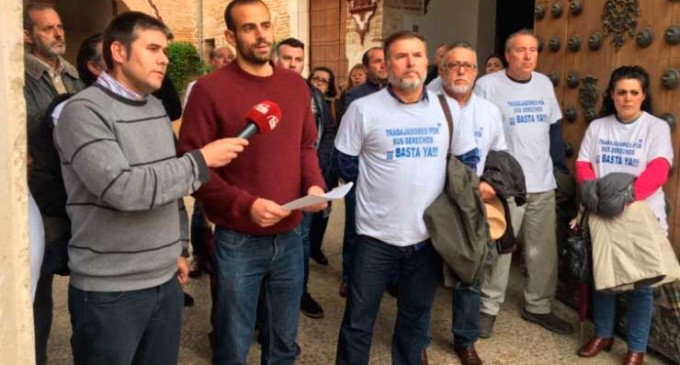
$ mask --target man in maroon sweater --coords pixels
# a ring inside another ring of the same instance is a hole
[[[266,301],[267,341],[262,347],[262,362],[271,361],[278,364],[294,364],[296,348],[295,343],[303,280],[303,250],[299,225],[302,218],[301,211],[287,211],[280,205],[299,197],[302,192],[319,195],[325,191],[314,146],[317,133],[311,110],[309,90],[304,80],[295,72],[275,67],[270,61],[273,42],[273,31],[268,7],[261,0],[234,0],[225,8],[226,39],[237,48],[239,56],[235,62],[198,80],[188,101],[179,138],[179,151],[189,151],[225,136],[235,136],[246,126],[245,115],[252,106],[269,99],[280,106],[282,115],[279,125],[269,133],[255,136],[250,140],[249,148],[227,167],[211,170],[211,179],[195,195],[216,227],[215,236],[215,256],[217,276],[216,300],[213,320],[215,339],[214,364],[245,364],[254,328],[258,298],[262,286]],[[307,211],[318,211],[325,208],[325,203],[306,208]]]

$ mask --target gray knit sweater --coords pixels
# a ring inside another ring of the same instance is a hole
[[[68,196],[67,210],[72,223],[72,238],[69,244],[69,262],[72,286],[87,291],[126,291],[154,287],[167,281],[177,272],[177,262],[182,246],[178,199],[195,191],[209,178],[207,164],[198,150],[176,158],[174,139],[168,118],[160,101],[152,96],[143,101],[135,101],[124,98],[96,84],[72,97],[64,108],[55,131],[55,141],[61,157],[63,177]]]

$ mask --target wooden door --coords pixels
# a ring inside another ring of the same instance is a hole
[[[310,30],[310,63],[311,69],[318,66],[322,66],[329,67],[335,74],[337,86],[344,81],[348,72],[348,62],[345,49],[346,23],[348,17],[347,0],[310,0],[310,19],[311,23]]]
[[[662,75],[670,69],[680,69],[680,45],[671,45],[663,37],[670,27],[680,22],[680,3],[669,0],[646,2],[631,0],[592,0],[586,1],[538,0],[536,14],[545,13],[543,17],[536,15],[535,32],[542,45],[538,69],[556,81],[556,94],[561,102],[565,118],[563,129],[566,142],[573,146],[575,153],[570,159],[572,167],[589,119],[587,113],[599,112],[602,100],[602,94],[606,87],[611,71],[620,65],[641,65],[648,71],[652,80],[651,91],[655,115],[659,116],[671,113],[677,118],[680,114],[680,88],[669,90],[662,86]],[[615,47],[613,34],[606,35],[603,14],[607,4],[615,4],[619,10],[625,10],[624,4],[636,4],[640,14],[627,14],[633,29],[622,34],[620,47]],[[680,207],[680,201],[676,197],[677,186],[680,182],[674,170],[665,189],[671,209],[669,220],[670,236],[676,251],[680,251],[680,230],[675,234],[676,228],[680,228],[680,215],[675,213]],[[584,106],[579,96],[585,96],[587,80],[592,80],[597,92],[596,103]],[[646,46],[637,44],[636,37],[643,31],[650,31],[654,39]],[[589,39],[602,36],[600,48],[589,46]],[[581,4],[582,10],[577,16],[570,12],[570,4]],[[674,146],[678,146],[680,135],[674,131],[672,135]],[[571,75],[579,82],[570,85],[567,78]],[[572,120],[567,119],[574,111],[577,117]],[[569,48],[573,44],[580,43],[580,47]],[[554,9],[563,8],[561,15]]]
[[[572,171],[584,133],[590,120],[597,115],[601,106],[603,93],[606,88],[612,70],[621,65],[640,65],[647,70],[651,78],[651,91],[654,115],[671,115],[680,119],[680,88],[670,89],[663,86],[662,77],[669,69],[680,70],[680,45],[672,45],[663,36],[674,25],[680,27],[680,2],[671,0],[536,0],[535,33],[542,45],[538,67],[539,71],[552,76],[565,118],[562,123],[565,142],[573,147],[574,154],[568,159]],[[676,361],[680,361],[680,339],[672,334],[680,330],[677,320],[665,318],[656,311],[649,345]],[[680,201],[678,197],[679,178],[675,166],[664,189],[670,210],[669,219],[669,237],[676,252],[680,252]],[[680,134],[673,129],[672,138],[676,161],[679,157]],[[638,42],[643,40],[645,31],[652,35],[650,43]],[[606,24],[614,24],[616,29],[607,28]],[[602,44],[596,44],[599,36]]]

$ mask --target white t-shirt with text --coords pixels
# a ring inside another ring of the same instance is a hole
[[[356,218],[357,232],[396,246],[404,247],[426,240],[429,236],[423,220],[424,211],[442,191],[444,185],[449,132],[444,113],[436,94],[428,91],[427,98],[412,104],[401,103],[385,89],[352,102],[344,116],[335,141],[335,146],[341,153],[359,157],[359,172],[356,190],[357,197]],[[475,148],[472,129],[455,126],[452,145],[453,155],[461,155]],[[451,109],[454,120],[460,120],[460,110],[455,104]]]
[[[501,112],[507,145],[509,153],[521,164],[525,177],[528,193],[537,193],[551,191],[556,187],[550,150],[550,125],[558,122],[562,117],[558,102],[555,95],[552,83],[545,75],[533,71],[530,81],[523,83],[511,80],[504,72],[497,72],[487,75],[477,80],[474,92],[497,106]]]
[[[475,171],[479,177],[483,174],[485,164],[489,151],[493,150],[498,151],[504,151],[508,150],[503,129],[502,117],[497,107],[493,104],[479,96],[472,94],[465,105],[462,106],[461,113],[461,121],[455,125],[465,125],[466,128],[472,127],[477,148],[479,152],[480,160]],[[458,104],[455,100],[447,95],[447,101]]]
[[[612,115],[591,122],[582,141],[577,161],[590,162],[598,179],[612,172],[621,172],[628,173],[638,176],[645,170],[648,163],[656,158],[664,158],[672,165],[674,155],[672,146],[669,126],[663,120],[644,112],[639,118],[631,123],[625,124],[620,122]],[[666,216],[664,193],[661,187],[646,200],[666,231],[668,227]]]

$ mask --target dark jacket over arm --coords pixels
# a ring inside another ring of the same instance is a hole
[[[178,93],[173,83],[168,75],[164,78],[160,89],[153,93],[153,95],[160,99],[167,114],[171,122],[179,119],[182,115],[182,104],[179,97]]]
[[[558,122],[550,126],[550,153],[553,163],[553,167],[565,173],[569,174],[569,169],[567,168],[565,150],[564,145],[564,141],[560,125],[562,121],[558,121]]]
[[[345,154],[334,148],[332,152],[331,159],[331,167],[332,171],[336,173],[339,177],[346,181],[356,181],[358,177],[358,169],[359,163],[358,156],[353,156]]]
[[[512,227],[512,221],[507,201],[513,197],[517,206],[523,206],[526,202],[526,187],[524,174],[519,162],[506,151],[496,151],[492,150],[488,154],[483,174],[481,180],[492,186],[503,205],[505,210],[506,230],[502,237],[496,241],[499,253],[508,253],[514,251],[516,244],[515,233],[520,227]]]

